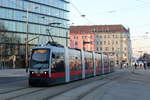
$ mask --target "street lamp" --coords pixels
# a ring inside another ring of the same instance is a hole
[[[29,19],[29,9],[27,9],[26,16],[26,41],[28,41],[28,37],[29,27],[28,28],[29,21],[28,23]],[[25,58],[26,68],[28,68],[28,42],[25,42],[25,53],[26,51],[25,55],[26,53]]]
[[[26,41],[28,41],[28,37],[29,29],[29,12],[30,8],[27,8],[26,13],[26,17],[25,15],[26,19]],[[25,42],[25,59],[26,69],[28,66],[28,43],[30,42]],[[38,9],[38,7],[35,7],[35,9]]]
[[[49,26],[58,25],[62,24],[58,22],[54,22],[52,23],[48,23]]]

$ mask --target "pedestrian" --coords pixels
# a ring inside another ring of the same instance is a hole
[[[150,70],[150,62],[147,62],[147,66]]]
[[[146,62],[144,62],[144,68],[146,71]]]
[[[16,67],[16,56],[14,54],[12,57],[13,67],[14,70]]]
[[[121,68],[122,70],[123,65],[121,62],[120,70]]]
[[[134,66],[136,70],[137,68],[137,64],[135,62]]]
[[[126,68],[128,68],[128,63],[126,63]]]

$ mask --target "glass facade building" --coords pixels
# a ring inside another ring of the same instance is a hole
[[[68,24],[69,20],[68,18],[69,12],[68,8],[69,0],[0,0],[0,68],[11,68],[15,60],[15,67],[23,67],[23,66],[25,62],[25,49],[26,49],[25,45],[25,41],[33,38],[37,36],[39,36],[39,38],[32,40],[28,45],[28,51],[32,48],[38,45],[44,44],[51,39],[50,34],[52,35],[54,41],[59,43],[60,44],[64,45],[68,45],[69,33],[69,28]],[[50,33],[47,32],[48,29]]]

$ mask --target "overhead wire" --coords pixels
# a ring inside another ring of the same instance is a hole
[[[82,14],[79,9],[78,9],[74,3],[70,2],[70,3],[75,10],[76,10],[80,17],[81,17],[87,21],[88,23],[93,24],[95,24],[87,18],[86,15]]]

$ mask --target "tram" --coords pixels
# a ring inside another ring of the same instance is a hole
[[[32,49],[31,58],[30,56],[29,73],[29,84],[30,86],[41,85],[53,85],[63,83],[67,83],[76,80],[84,79],[90,77],[92,77],[98,75],[107,74],[113,72],[114,64],[114,59],[112,56],[104,54],[92,52],[85,51],[83,50],[68,48],[69,47],[58,46],[46,45],[48,46],[43,46],[37,47]]]

